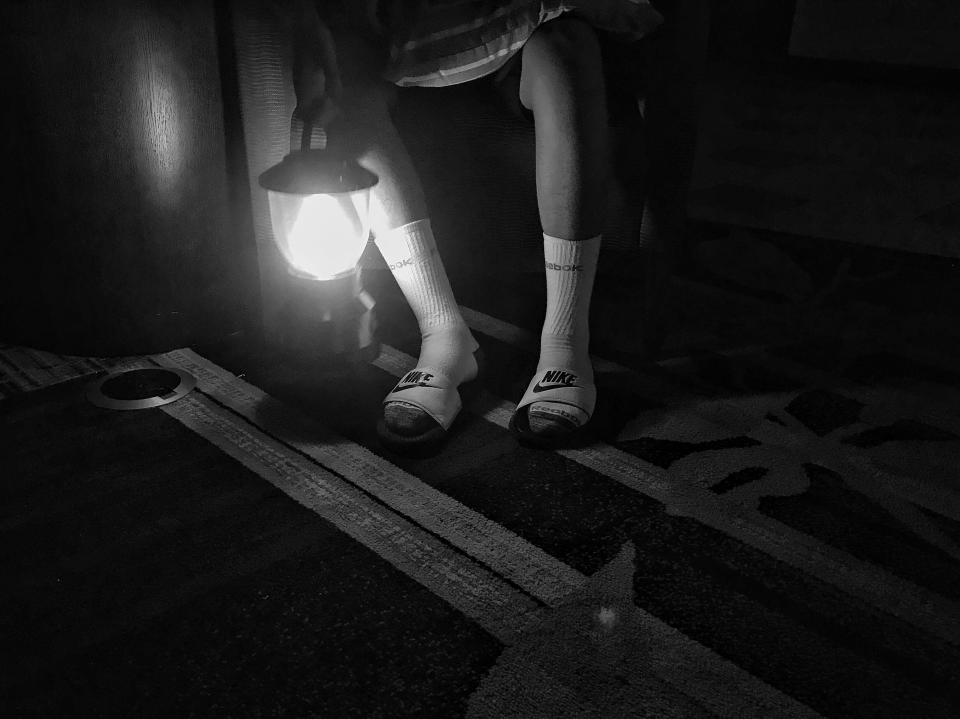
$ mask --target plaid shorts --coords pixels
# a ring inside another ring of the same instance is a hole
[[[463,83],[503,71],[498,77],[507,77],[515,66],[519,51],[539,26],[568,12],[570,3],[557,0],[429,0],[420,3],[418,10],[389,28],[390,56],[384,77],[398,86],[437,87]],[[645,0],[637,0],[645,25],[634,40],[658,26],[663,17]],[[377,15],[384,17],[390,15],[389,8],[381,8]],[[379,0],[381,6],[394,3],[398,0]],[[631,2],[631,0],[596,0],[600,2]]]

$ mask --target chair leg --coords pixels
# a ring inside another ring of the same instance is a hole
[[[669,0],[663,9],[667,21],[651,40],[649,67],[653,70],[646,107],[647,134],[650,151],[650,175],[641,244],[661,248],[667,254],[671,267],[676,267],[686,256],[686,199],[692,173],[702,93],[701,86],[707,56],[710,21],[710,3],[706,0]]]

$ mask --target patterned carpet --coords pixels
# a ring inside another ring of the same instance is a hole
[[[598,441],[582,449],[547,452],[519,448],[505,427],[535,359],[531,325],[509,311],[464,309],[488,356],[485,389],[439,457],[412,461],[387,454],[376,446],[372,425],[381,398],[413,360],[414,335],[384,307],[384,348],[373,364],[310,377],[233,362],[234,374],[189,349],[120,361],[62,357],[18,347],[0,347],[2,462],[3,674],[0,689],[6,716],[612,717],[956,717],[960,712],[960,369],[943,349],[956,343],[956,332],[862,307],[759,312],[757,303],[688,283],[682,293],[699,318],[673,337],[659,363],[629,363],[599,358]],[[108,369],[157,366],[184,369],[199,379],[196,390],[171,405],[133,412],[98,409],[85,400],[85,385]]]

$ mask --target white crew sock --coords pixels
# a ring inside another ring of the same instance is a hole
[[[552,367],[572,370],[578,377],[576,384],[592,384],[594,380],[589,354],[589,310],[602,236],[580,241],[566,240],[543,234],[547,295],[547,308],[541,335],[541,348],[537,373]],[[529,415],[558,416],[560,407],[548,402],[537,402],[530,405]],[[590,417],[580,412],[579,422],[584,423]],[[568,415],[572,410],[568,405],[562,405],[563,413]]]
[[[477,365],[473,354],[478,346],[461,315],[439,255],[429,219],[421,219],[391,230],[377,237],[375,242],[399,285],[418,322],[422,338],[420,356],[416,367],[428,368],[459,383],[476,377]]]

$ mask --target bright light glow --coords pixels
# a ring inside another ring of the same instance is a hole
[[[313,195],[302,198],[299,209],[290,226],[285,242],[281,240],[280,244],[290,264],[299,271],[319,279],[329,279],[350,271],[355,267],[365,247],[368,231],[366,202],[368,193],[345,193],[332,195]]]

